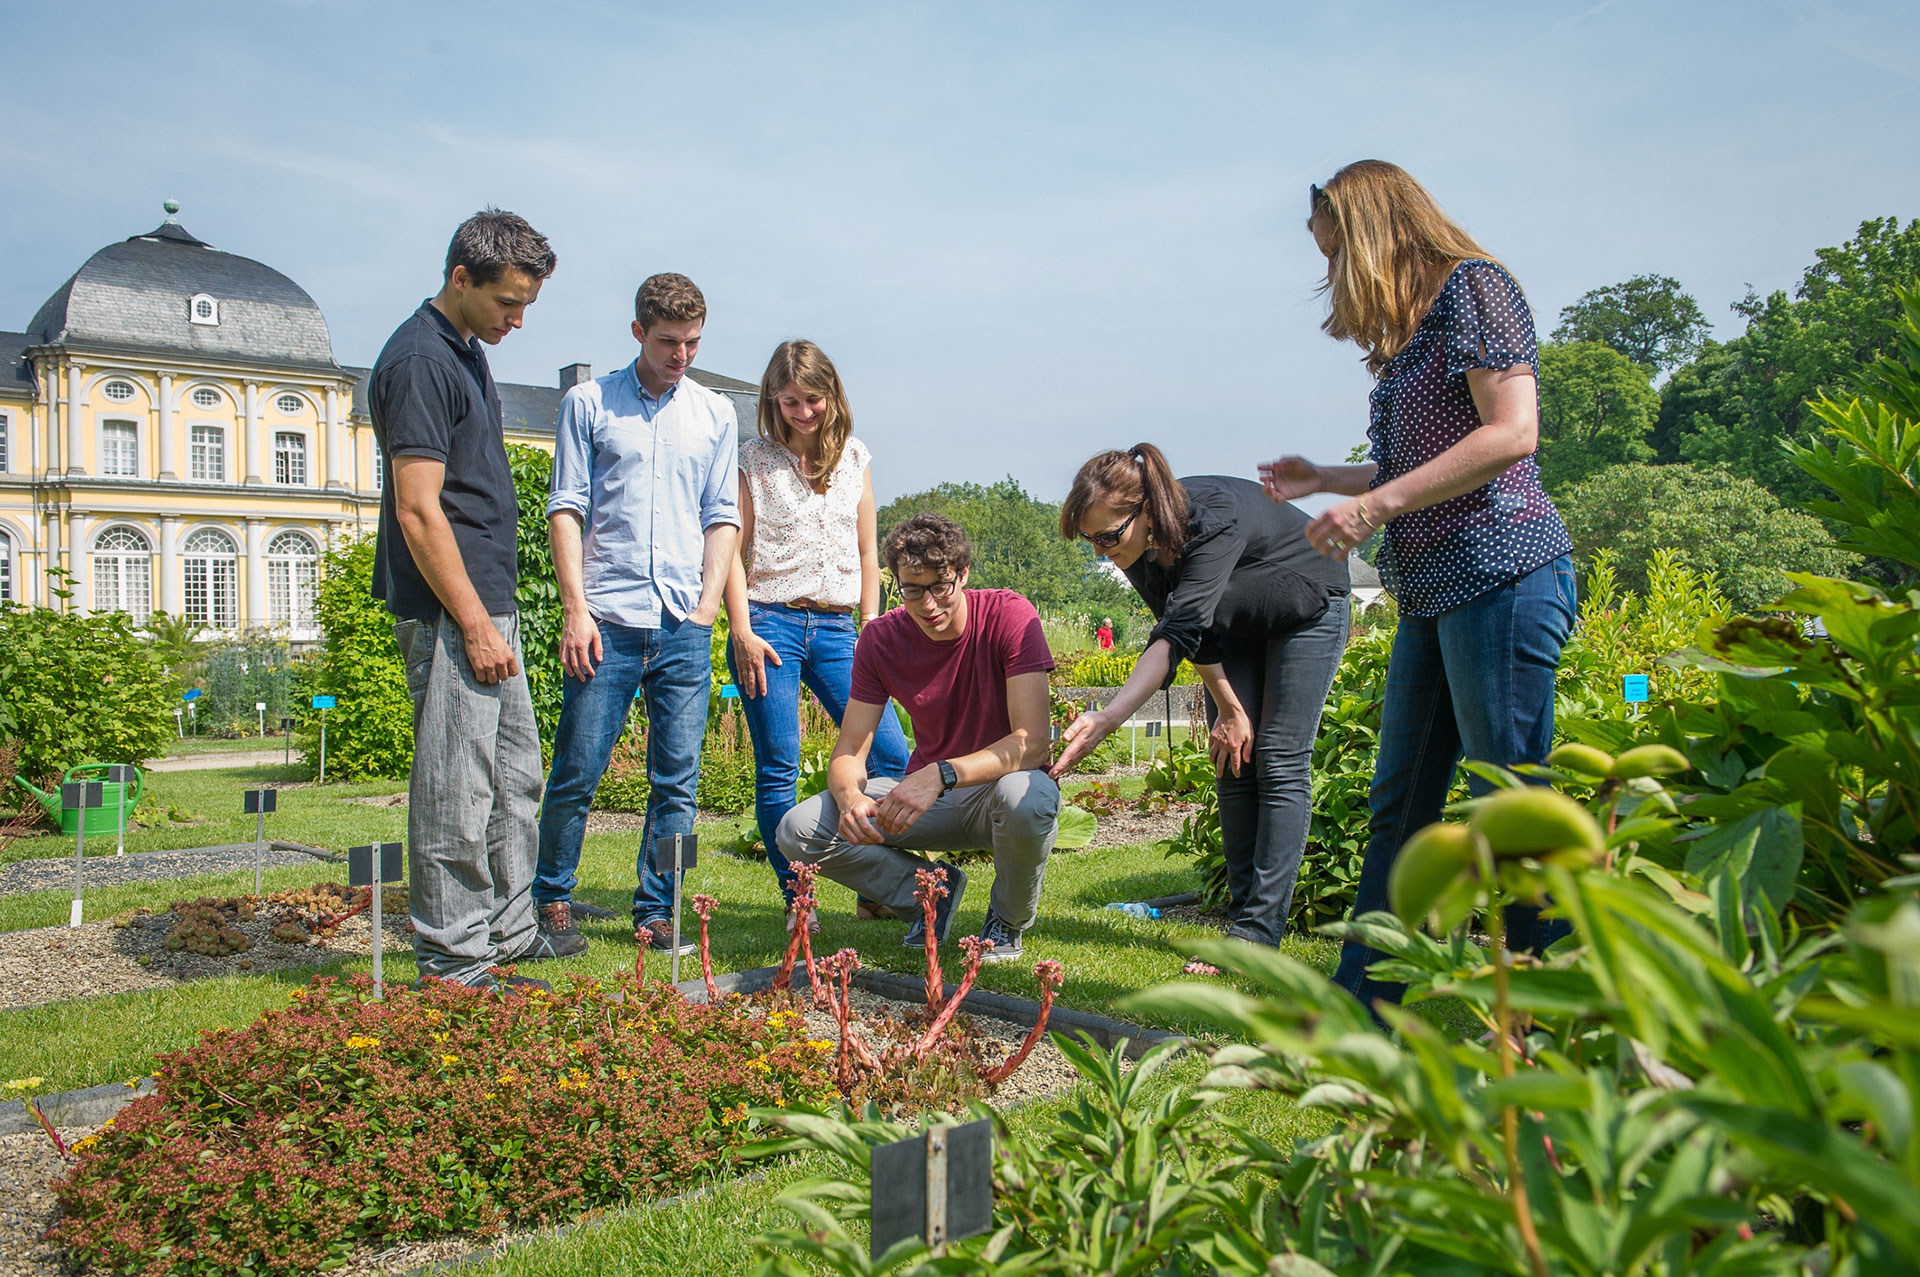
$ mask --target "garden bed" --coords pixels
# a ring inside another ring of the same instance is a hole
[[[241,843],[115,855],[110,838],[96,837],[83,861],[83,889],[114,885],[217,874],[252,869],[256,862],[256,843]],[[19,860],[0,866],[0,896],[55,889],[70,891],[73,879],[72,840],[48,838],[48,851],[63,844],[70,850],[64,855]],[[340,857],[330,851],[284,840],[270,840],[257,862],[266,869],[339,861]]]

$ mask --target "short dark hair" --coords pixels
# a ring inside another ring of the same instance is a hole
[[[703,295],[688,277],[675,273],[660,273],[646,279],[637,291],[635,301],[635,316],[642,329],[650,329],[658,322],[705,321],[707,310]]]
[[[903,569],[943,572],[951,569],[956,575],[970,566],[971,548],[965,531],[955,522],[937,514],[921,513],[910,517],[894,528],[885,539],[882,557],[897,580]]]
[[[449,281],[456,266],[464,266],[474,284],[493,284],[508,268],[522,272],[538,282],[552,275],[558,259],[546,240],[522,217],[490,206],[464,221],[452,236],[446,258],[442,282]]]

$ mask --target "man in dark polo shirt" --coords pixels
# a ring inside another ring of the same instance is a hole
[[[904,942],[911,948],[923,944],[923,925],[914,898],[917,870],[935,867],[920,853],[992,849],[996,875],[980,936],[992,944],[987,962],[1022,957],[1022,935],[1036,920],[1045,866],[1057,834],[1060,793],[1047,771],[1050,751],[1048,671],[1054,666],[1037,613],[1029,600],[1009,589],[966,590],[971,550],[961,527],[938,515],[920,513],[890,533],[882,552],[905,603],[863,627],[856,646],[848,701],[829,767],[829,789],[794,807],[778,826],[777,843],[788,859],[817,864],[822,874],[913,922]],[[916,747],[905,779],[868,778],[866,760],[888,698],[901,704],[913,721]],[[967,875],[956,865],[945,863],[948,894],[936,907],[936,936],[944,940],[965,889]]]
[[[531,898],[543,764],[528,687],[522,668],[517,610],[516,495],[505,451],[500,400],[481,343],[496,344],[521,323],[556,261],[547,241],[515,214],[488,209],[462,223],[449,246],[441,290],[397,329],[380,354],[370,378],[369,414],[389,471],[379,522],[373,590],[398,620],[394,628],[414,706],[414,750],[409,804],[410,902],[418,973],[491,989],[493,967],[584,950],[576,937],[570,947],[538,932]]]

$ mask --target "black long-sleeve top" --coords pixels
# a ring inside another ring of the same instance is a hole
[[[1171,566],[1163,568],[1146,553],[1124,572],[1158,621],[1148,640],[1167,639],[1174,655],[1166,681],[1170,682],[1182,658],[1201,665],[1219,663],[1228,649],[1259,642],[1321,617],[1330,598],[1350,592],[1347,564],[1319,555],[1303,534],[1310,519],[1291,504],[1273,502],[1258,483],[1230,476],[1198,476],[1181,480],[1189,501],[1189,541]]]

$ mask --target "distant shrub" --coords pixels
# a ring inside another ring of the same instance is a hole
[[[288,712],[291,662],[288,640],[263,632],[251,632],[208,646],[205,664],[206,695],[197,708],[200,731],[245,735],[258,731],[263,717],[269,729],[277,728],[278,720]],[[266,706],[264,714],[255,707],[263,702]]]
[[[1097,653],[1083,658],[1074,665],[1067,685],[1077,687],[1118,687],[1124,685],[1141,653],[1126,651],[1116,648],[1112,651]],[[1183,661],[1174,680],[1175,685],[1197,685],[1200,679],[1191,664]]]
[[[178,703],[179,683],[157,659],[125,613],[107,612],[89,615],[0,602],[0,738],[18,740],[18,774],[39,783],[58,778],[67,769],[82,762],[139,763],[161,753],[176,731],[171,709]],[[17,791],[0,799],[10,806],[19,795]]]
[[[406,686],[405,668],[392,633],[394,619],[371,593],[375,541],[367,536],[331,550],[323,557],[314,614],[324,636],[318,651],[295,664],[291,688],[299,720],[294,741],[308,763],[318,768],[320,713],[308,708],[314,694],[335,695],[338,705],[326,713],[328,777],[335,779],[404,778],[410,774],[413,754],[412,701]]]

